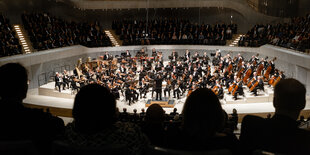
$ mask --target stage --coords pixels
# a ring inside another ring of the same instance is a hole
[[[72,117],[71,112],[73,105],[75,93],[71,91],[71,89],[64,90],[60,93],[54,88],[55,84],[52,82],[35,89],[29,90],[28,96],[24,101],[25,105],[29,107],[41,108],[44,109],[49,108],[52,113],[59,116]],[[260,91],[257,96],[253,96],[245,87],[245,97],[240,96],[238,100],[233,100],[231,95],[227,94],[227,89],[225,89],[224,99],[220,100],[223,108],[229,115],[234,108],[238,110],[240,121],[244,115],[249,114],[257,115],[265,117],[267,114],[275,112],[272,104],[273,92],[273,87],[265,86],[265,92]],[[132,113],[133,109],[137,109],[138,113],[141,112],[142,107],[146,110],[148,106],[147,103],[152,99],[150,91],[145,98],[140,99],[136,102],[129,105],[127,101],[126,103],[123,95],[117,101],[117,106],[122,113],[123,108],[127,108],[128,112]],[[164,106],[164,110],[168,113],[172,112],[173,108],[177,108],[179,113],[182,111],[184,103],[186,99],[186,93],[180,99],[172,98],[172,95],[169,99],[167,96],[166,100],[170,100],[173,101],[173,105],[168,108]],[[306,117],[310,116],[310,98],[308,95],[306,107],[302,113]]]

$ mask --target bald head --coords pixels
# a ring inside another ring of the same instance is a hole
[[[305,108],[306,100],[306,89],[304,85],[297,80],[296,79],[288,78],[290,79],[286,79],[282,80],[276,84],[274,92],[274,99],[273,104],[276,110],[276,114],[278,112],[286,111],[284,112],[295,112],[299,114],[300,111]]]

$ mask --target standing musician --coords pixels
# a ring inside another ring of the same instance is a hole
[[[60,93],[61,91],[61,86],[63,86],[63,81],[61,75],[57,72],[56,72],[54,80],[55,80],[55,89],[57,86]]]
[[[190,50],[186,50],[184,57],[184,61],[190,60],[191,56],[190,52],[188,51]]]
[[[162,100],[162,85],[163,79],[160,74],[156,77],[155,82],[155,86],[156,96],[156,100]]]
[[[70,79],[68,78],[70,78],[68,73],[65,69],[63,72],[63,77],[62,75],[63,79],[63,88],[65,89],[66,86],[68,86],[68,90],[70,88],[69,83],[70,83]]]

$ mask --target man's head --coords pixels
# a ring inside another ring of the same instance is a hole
[[[77,94],[75,98],[72,113],[75,123],[76,127],[79,132],[89,133],[99,131],[108,126],[112,124],[116,121],[116,101],[113,94],[109,90],[108,88],[101,86],[97,84],[90,84],[81,88]]]
[[[18,100],[22,100],[26,98],[28,87],[28,76],[27,71],[21,64],[17,63],[9,63],[0,67],[0,86],[1,84],[0,92],[0,96],[2,99],[7,98],[12,98]]]
[[[274,95],[273,104],[276,110],[276,113],[290,116],[295,119],[297,119],[299,114],[302,109],[304,109],[306,101],[306,89],[304,85],[298,81],[294,79],[290,78],[291,79],[286,79],[282,80],[276,84],[274,92]]]

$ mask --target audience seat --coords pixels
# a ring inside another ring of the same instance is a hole
[[[127,149],[125,145],[110,145],[102,147],[82,147],[69,145],[63,142],[59,141],[55,141],[52,146],[52,155],[107,155],[122,155],[127,153]]]
[[[148,146],[148,148],[146,150],[146,155],[231,155],[232,153],[231,151],[227,149],[215,150],[197,151],[190,151],[176,150],[164,148],[153,146]]]
[[[0,141],[0,154],[3,155],[37,155],[39,154],[32,141],[24,140],[26,141]]]

